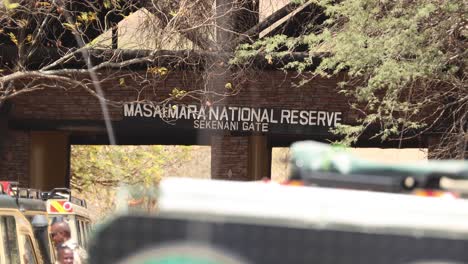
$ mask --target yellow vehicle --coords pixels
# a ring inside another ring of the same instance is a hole
[[[77,198],[72,196],[70,189],[64,188],[56,188],[47,193],[42,193],[42,198],[47,201],[46,206],[50,221],[52,224],[56,221],[63,220],[69,224],[71,231],[71,236],[82,248],[87,248],[88,244],[87,244],[91,229],[91,220],[89,211],[85,200]]]
[[[41,193],[39,190],[35,190],[26,188],[18,188],[17,193],[17,202],[21,211],[32,225],[35,238],[37,241],[45,264],[46,263],[54,263],[55,258],[54,253],[55,253],[53,244],[50,238],[49,227],[48,215],[46,207],[46,202],[42,200]]]
[[[35,237],[33,227],[21,210],[22,210],[18,198],[11,197],[8,192],[4,192],[3,183],[0,187],[0,263],[11,264],[15,263],[26,264],[45,264],[41,253],[39,244]],[[40,217],[31,217],[35,223],[41,224]]]

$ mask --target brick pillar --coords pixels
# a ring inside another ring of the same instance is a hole
[[[268,146],[266,136],[257,135],[249,136],[213,136],[211,142],[211,175],[213,179],[238,180],[260,180],[266,177],[270,177],[271,157],[271,150]]]
[[[217,136],[212,136],[211,143],[211,175],[212,179],[241,180],[249,180],[248,173],[248,163],[249,141],[248,137],[236,136]]]
[[[5,136],[0,149],[0,180],[17,181],[23,186],[29,186],[30,182],[30,169],[29,165],[30,155],[30,137],[29,132],[9,130],[3,133]]]
[[[269,160],[266,137],[258,136],[239,136],[217,135],[212,137],[211,144],[211,175],[213,179],[242,180],[259,180],[269,173],[269,163],[264,163]],[[218,50],[226,52],[231,52],[236,48],[238,35],[234,32],[243,32],[258,23],[258,2],[250,0],[245,1],[229,0],[215,0],[216,26],[216,42]],[[225,92],[225,85],[232,82],[232,73],[228,61],[229,57],[218,56],[212,60],[208,60],[207,71],[205,80],[210,90]],[[228,105],[235,98],[227,96],[219,105],[222,104]]]

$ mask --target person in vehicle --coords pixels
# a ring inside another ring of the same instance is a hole
[[[66,246],[62,246],[58,248],[58,253],[57,251],[58,257],[58,263],[61,264],[73,264],[74,262],[74,253],[72,249]]]
[[[57,249],[57,254],[61,247],[66,247],[70,248],[73,252],[73,258],[74,256],[73,264],[83,264],[87,263],[87,254],[85,250],[79,246],[77,242],[71,238],[71,233],[69,225],[64,221],[59,221],[61,222],[56,222],[52,224],[51,229],[51,237]],[[61,262],[57,262],[61,264]]]

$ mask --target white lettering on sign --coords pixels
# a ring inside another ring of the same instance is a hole
[[[290,110],[281,110],[281,119],[280,119],[281,121],[279,122],[284,123],[290,123],[289,119],[290,117]]]
[[[334,124],[333,126],[335,127],[340,124],[341,124],[341,112],[335,112],[334,115]]]
[[[135,116],[134,109],[135,109],[135,105],[133,104],[124,104],[124,117]]]
[[[281,109],[272,109],[230,106],[218,106],[208,107],[197,105],[157,105],[149,103],[130,103],[124,105],[123,113],[125,118],[152,118],[170,121],[187,120],[191,122],[193,128],[198,129],[227,130],[238,131],[269,132],[272,124],[276,127],[301,127],[298,129],[310,127],[335,127],[342,122],[341,112],[335,112],[311,110]]]

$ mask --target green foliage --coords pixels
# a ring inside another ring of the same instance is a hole
[[[116,9],[120,9],[122,8],[122,4],[120,3],[125,2],[122,0],[104,0],[103,4],[104,8],[108,9],[112,9],[112,8]]]
[[[9,9],[14,9],[19,7],[21,5],[18,3],[12,3],[8,0],[3,0],[5,7],[7,7]]]
[[[262,39],[258,41],[251,45],[245,44],[240,45],[236,52],[236,56],[230,60],[230,64],[240,64],[245,62],[249,59],[261,53],[267,53],[267,58],[273,59],[274,58],[281,57],[287,54],[287,53],[277,51],[281,48],[286,47],[294,47],[294,39],[290,39],[285,35],[276,35],[269,38]]]
[[[113,3],[109,0],[104,0],[103,4],[105,8],[110,9],[112,4]]]
[[[77,30],[76,29],[76,24],[72,24],[64,22],[64,23],[61,24],[68,30],[73,31]]]
[[[11,41],[16,45],[18,45],[18,40],[15,34],[11,32],[9,32],[8,35],[9,36]]]
[[[420,129],[426,125],[420,111],[426,107],[442,107],[449,93],[452,99],[466,105],[467,88],[465,72],[467,65],[466,39],[468,35],[466,2],[458,0],[445,1],[427,0],[397,0],[393,1],[357,0],[330,1],[325,0],[315,0],[314,3],[322,8],[329,18],[321,25],[309,24],[310,30],[297,37],[289,37],[278,35],[263,39],[251,44],[244,44],[238,47],[235,58],[230,63],[241,64],[263,52],[268,62],[273,58],[285,56],[297,46],[307,47],[309,57],[304,60],[298,60],[287,63],[283,68],[300,72],[308,72],[313,76],[331,77],[345,71],[353,85],[341,83],[337,86],[343,94],[354,96],[355,106],[366,115],[357,126],[344,126],[337,128],[335,132],[344,136],[346,143],[354,142],[370,124],[381,124],[381,129],[378,134],[383,140],[398,134],[404,129]],[[323,57],[318,67],[314,66],[312,59],[318,56]],[[296,4],[305,2],[295,0]]]
[[[73,146],[71,153],[71,181],[74,188],[82,191],[86,191],[92,186],[114,187],[123,184],[139,184],[147,186],[154,185],[160,180],[163,170],[175,164],[180,164],[187,161],[190,157],[190,147],[169,148],[161,146]]]
[[[169,70],[165,67],[149,67],[147,70],[147,72],[155,75],[160,75],[158,76],[162,77],[168,74],[169,72]]]
[[[126,83],[124,78],[119,78],[119,84],[121,87],[125,86]]]
[[[85,23],[89,23],[97,20],[97,14],[94,12],[81,12],[80,15],[77,16],[77,20]]]
[[[187,91],[181,89],[176,87],[177,88],[173,88],[173,89],[169,95],[170,96],[177,99],[182,99],[187,93]]]

